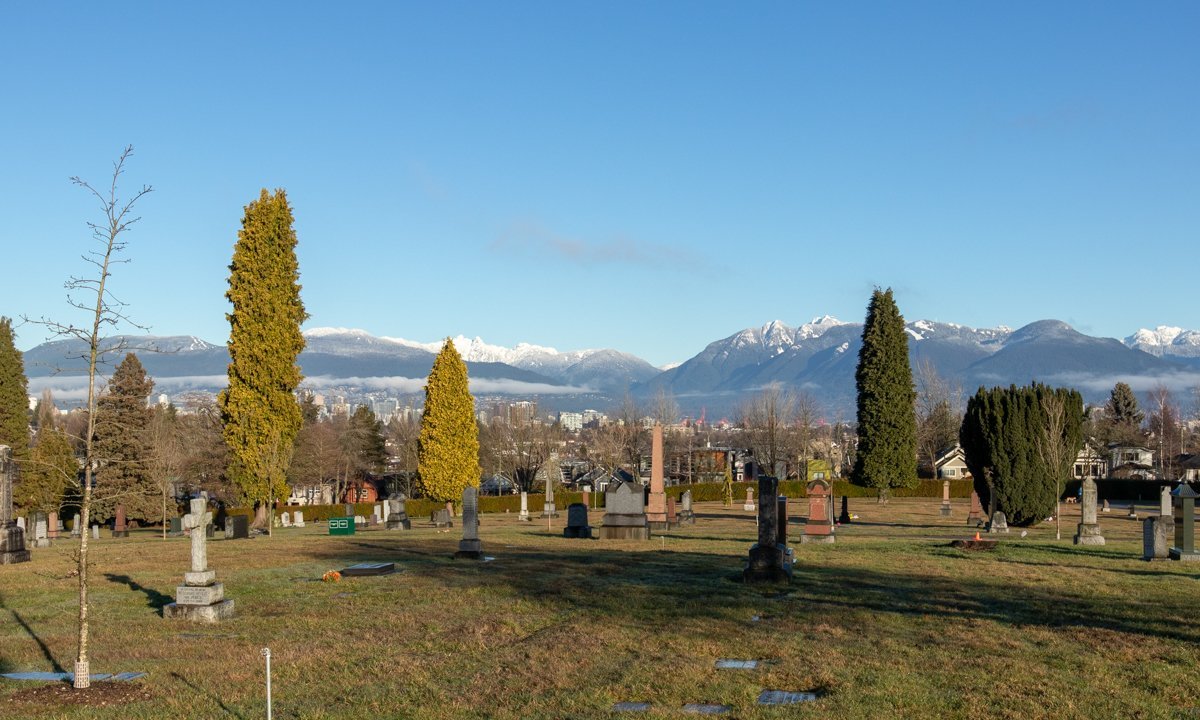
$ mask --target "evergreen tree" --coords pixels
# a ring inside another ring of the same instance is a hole
[[[226,294],[234,309],[226,316],[230,324],[228,386],[217,397],[224,425],[223,435],[229,450],[228,476],[246,500],[257,507],[255,525],[270,527],[273,501],[288,497],[286,476],[303,416],[294,392],[303,377],[296,361],[305,344],[299,326],[307,317],[301,298],[293,217],[283,189],[271,194],[263,189],[258,200],[247,205],[230,267],[229,288]]]
[[[361,477],[369,473],[381,472],[385,467],[387,460],[386,442],[382,430],[382,426],[371,409],[364,405],[359,405],[349,419],[342,440],[343,449],[350,462],[350,466]]]
[[[160,492],[151,474],[148,436],[151,414],[147,401],[154,385],[135,354],[129,352],[116,368],[104,394],[98,399],[95,429],[95,453],[99,466],[96,472],[96,493],[92,510],[93,519],[103,522],[114,515],[117,504],[124,504],[127,518],[144,522],[159,518],[157,496]]]
[[[1130,386],[1123,382],[1118,382],[1114,387],[1104,408],[1104,418],[1100,429],[1105,442],[1134,443],[1140,442],[1142,438],[1141,428],[1145,417],[1139,408],[1137,399]]]
[[[1054,514],[1060,480],[1067,476],[1082,445],[1082,398],[1076,390],[1054,389],[1036,383],[1032,387],[982,388],[969,400],[960,433],[960,441],[980,499],[989,512],[1002,511],[1011,525],[1030,525]],[[1056,400],[1064,411],[1056,433],[1047,416],[1048,397]],[[1057,453],[1047,453],[1047,443],[1057,443],[1062,450]],[[1049,466],[1053,462],[1060,464],[1057,468]]]
[[[29,445],[29,423],[27,381],[24,370],[22,355],[16,348],[10,318],[0,316],[0,445],[8,445],[12,450],[12,458],[21,468],[28,457]]]
[[[879,489],[881,497],[886,497],[887,489],[916,486],[917,437],[914,404],[916,396],[908,356],[907,336],[904,323],[890,288],[885,291],[875,290],[868,308],[856,372],[858,440],[853,476],[855,483]]]
[[[425,388],[426,397],[418,444],[418,470],[421,484],[427,497],[441,501],[457,501],[467,485],[478,487],[480,478],[478,427],[476,423],[473,399],[469,391],[467,369],[451,340],[447,338],[434,363]]]
[[[14,504],[26,513],[37,511],[46,513],[58,512],[69,492],[78,491],[78,476],[80,468],[70,441],[64,433],[51,422],[43,422],[39,427],[27,462],[22,470],[21,481],[14,486]]]

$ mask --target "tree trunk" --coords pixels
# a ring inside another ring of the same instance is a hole
[[[269,526],[268,507],[267,503],[259,503],[255,508],[255,513],[252,526],[260,529],[265,525]]]

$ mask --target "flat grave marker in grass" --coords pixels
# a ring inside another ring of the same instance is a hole
[[[390,574],[397,572],[394,562],[365,562],[353,565],[342,570],[341,573],[343,577],[363,577],[378,576]]]
[[[760,661],[754,660],[718,659],[715,663],[715,668],[720,669],[756,669]]]
[[[798,692],[775,690],[763,690],[757,701],[759,705],[789,705],[815,701],[819,699],[818,693],[804,691]]]
[[[727,714],[733,711],[732,706],[719,704],[712,704],[690,703],[682,706],[682,711],[686,713],[709,715],[716,715]]]
[[[618,702],[614,704],[612,710],[615,712],[646,712],[650,710],[651,704],[647,702],[634,702],[627,701],[623,702]]]

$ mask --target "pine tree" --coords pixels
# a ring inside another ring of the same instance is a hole
[[[1140,410],[1137,399],[1130,386],[1123,382],[1118,382],[1111,391],[1110,397],[1104,408],[1104,416],[1101,429],[1105,442],[1136,443],[1141,440],[1141,429],[1145,416]]]
[[[343,449],[350,461],[350,466],[361,476],[382,471],[387,461],[386,442],[382,432],[382,426],[371,409],[364,405],[359,405],[349,419],[342,440]]]
[[[21,467],[28,458],[29,446],[29,427],[27,381],[24,370],[22,355],[16,348],[11,321],[8,317],[0,317],[0,444],[11,447],[13,460]]]
[[[960,441],[980,499],[989,512],[1002,511],[1011,525],[1030,525],[1054,514],[1061,480],[1066,477],[1082,445],[1082,399],[1078,391],[1052,388],[1035,383],[1032,387],[982,388],[969,400],[960,435]],[[1062,407],[1063,415],[1052,427],[1046,410],[1055,405]],[[1046,451],[1051,444],[1058,444],[1058,452]]]
[[[273,501],[288,497],[286,476],[302,417],[294,392],[303,377],[296,361],[305,344],[299,326],[307,317],[301,298],[292,211],[282,189],[270,195],[264,188],[258,200],[247,205],[230,267],[229,288],[226,294],[234,309],[226,316],[230,323],[228,387],[217,397],[224,424],[223,435],[230,452],[227,474],[245,500],[257,506],[255,525],[270,527]]]
[[[159,518],[157,496],[159,492],[149,466],[148,429],[152,413],[146,403],[154,386],[135,353],[128,353],[116,369],[104,394],[98,399],[95,429],[96,455],[99,465],[96,475],[96,494],[92,512],[95,519],[101,523],[112,517],[118,504],[124,505],[127,518],[144,522]]]
[[[473,399],[469,391],[467,369],[451,340],[447,338],[434,363],[425,388],[426,397],[418,444],[418,473],[426,496],[439,501],[454,501],[461,497],[463,490],[469,485],[478,487],[480,478],[478,427],[476,423]]]
[[[858,442],[853,475],[855,483],[879,489],[881,498],[885,498],[889,488],[914,487],[917,481],[916,470],[917,446],[914,404],[916,396],[908,356],[907,336],[904,323],[890,288],[884,292],[876,289],[869,304],[856,373],[857,398]]]
[[[63,504],[64,499],[69,492],[78,490],[78,476],[80,467],[69,438],[51,422],[43,422],[39,426],[29,458],[21,473],[21,480],[14,488],[14,504],[24,512],[57,512]]]

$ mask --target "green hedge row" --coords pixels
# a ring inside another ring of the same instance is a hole
[[[691,490],[693,502],[724,501],[724,483],[702,483],[691,485],[678,485],[665,488],[667,495],[678,500],[684,491]],[[328,505],[282,506],[275,513],[302,511],[306,522],[326,521],[331,517],[342,517],[345,513],[343,504]],[[480,513],[520,513],[520,495],[479,497]],[[896,489],[891,492],[891,497],[918,497],[941,498],[943,480],[922,479],[914,488]],[[444,507],[444,503],[426,499],[411,499],[406,502],[406,511],[410,518],[421,520],[430,517],[431,513]],[[877,490],[854,485],[842,479],[833,482],[833,495],[857,498],[876,498]],[[556,507],[561,513],[570,504],[584,501],[581,492],[560,491],[555,494]],[[780,482],[779,493],[792,498],[806,497],[805,484],[799,481]],[[973,490],[970,480],[950,480],[950,496],[956,498],[968,498]],[[528,494],[527,501],[529,512],[535,516],[540,515],[544,504],[544,494]],[[733,496],[735,504],[741,504],[751,483],[734,483]],[[355,514],[370,517],[373,513],[376,503],[356,503]],[[243,514],[253,517],[253,510],[248,508],[232,508],[227,511],[231,515]],[[604,506],[603,494],[592,493],[591,505],[598,508]]]

